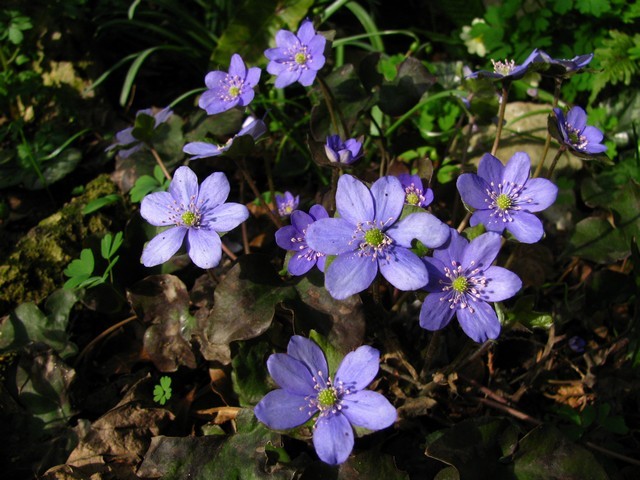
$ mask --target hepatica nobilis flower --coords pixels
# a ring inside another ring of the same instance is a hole
[[[567,78],[576,73],[578,73],[590,63],[594,57],[593,53],[576,56],[571,59],[555,59],[545,52],[541,50],[538,50],[539,55],[535,60],[536,63],[543,63],[547,64],[547,69],[540,70],[541,74],[549,76],[555,76]]]
[[[477,174],[465,173],[457,179],[457,188],[464,202],[475,210],[469,222],[472,226],[483,224],[487,230],[500,233],[506,229],[519,241],[525,243],[534,243],[541,239],[544,233],[542,222],[532,213],[542,211],[555,202],[558,189],[551,181],[541,178],[530,178],[530,158],[525,152],[516,152],[505,167],[497,158],[490,154],[485,154],[480,161]]]
[[[332,135],[327,138],[325,146],[325,152],[330,162],[333,163],[345,165],[350,165],[359,159],[363,155],[362,146],[362,137],[358,139],[350,138],[343,142],[339,135]]]
[[[449,236],[449,227],[428,212],[413,213],[399,220],[405,202],[405,191],[397,178],[389,176],[380,178],[369,188],[351,175],[342,175],[337,183],[336,206],[340,217],[321,219],[308,226],[306,238],[308,246],[317,252],[337,256],[325,270],[325,287],[335,299],[344,299],[367,288],[374,280],[378,271],[395,287],[401,290],[416,290],[428,282],[428,273],[422,261],[411,250],[413,240],[417,239],[427,247],[432,248],[442,245]]]
[[[531,65],[538,58],[538,50],[534,49],[524,62],[516,66],[515,61],[511,60],[499,61],[491,60],[494,70],[492,71],[482,70],[474,72],[467,76],[467,78],[488,78],[497,81],[504,81],[508,82],[522,78],[528,71]]]
[[[291,225],[282,227],[276,232],[275,237],[277,245],[281,248],[293,252],[287,267],[290,274],[297,276],[306,274],[313,266],[317,265],[320,271],[324,272],[326,257],[324,254],[315,251],[308,246],[306,242],[306,233],[308,226],[320,219],[329,217],[325,208],[320,205],[313,205],[308,214],[302,211],[298,210],[293,211],[291,215]]]
[[[320,459],[329,464],[336,465],[346,461],[354,446],[353,425],[373,430],[381,430],[393,424],[397,417],[396,410],[384,396],[376,392],[364,389],[374,380],[379,368],[379,351],[369,346],[362,346],[345,356],[338,368],[333,381],[329,375],[327,361],[320,347],[311,340],[294,335],[289,342],[286,354],[272,354],[267,361],[268,371],[280,388],[270,392],[256,405],[254,412],[259,421],[275,430],[287,430],[303,424],[317,414],[313,431],[313,445]]]
[[[283,195],[277,194],[275,196],[276,208],[279,215],[283,217],[289,216],[298,206],[299,202],[299,195],[295,196],[287,190]]]
[[[520,290],[522,283],[518,276],[504,268],[491,265],[498,255],[501,245],[501,236],[490,231],[477,237],[469,243],[452,228],[450,240],[444,248],[434,250],[433,257],[427,257],[423,259],[429,270],[429,282],[425,288],[429,293],[422,306],[419,317],[421,327],[433,331],[444,328],[455,315],[464,332],[476,342],[482,342],[499,337],[501,326],[494,309],[486,302],[495,302],[509,299]]]
[[[267,128],[265,124],[262,120],[249,116],[244,120],[241,130],[223,145],[218,145],[206,142],[190,142],[183,147],[183,151],[188,154],[193,155],[189,160],[194,160],[204,158],[218,156],[229,150],[236,138],[246,135],[250,135],[255,141],[266,132]]]
[[[418,175],[404,174],[399,174],[398,178],[405,192],[405,203],[408,205],[423,207],[430,205],[434,198],[433,191],[429,188],[424,186],[422,179]]]
[[[304,86],[310,86],[313,82],[317,73],[325,63],[324,51],[326,40],[322,35],[317,34],[310,20],[304,20],[296,34],[286,30],[280,30],[276,35],[276,48],[267,49],[264,53],[269,60],[267,71],[271,74],[276,76],[275,87],[282,88],[297,82]]]
[[[195,172],[183,165],[176,170],[167,192],[157,192],[146,196],[141,203],[141,216],[154,226],[172,226],[154,237],[144,248],[141,260],[145,266],[150,267],[166,262],[178,251],[186,237],[187,251],[194,264],[201,268],[212,268],[219,264],[222,252],[219,233],[230,231],[248,218],[249,214],[248,209],[243,205],[235,203],[225,203],[230,190],[229,182],[223,173],[216,172],[207,177],[199,187]]]
[[[575,106],[568,111],[566,118],[561,108],[554,108],[553,111],[555,115],[554,129],[550,129],[552,135],[563,145],[569,148],[572,152],[588,156],[593,155],[597,155],[605,152],[608,148],[601,143],[603,138],[603,133],[596,127],[587,125],[587,116],[585,111],[579,106]]]
[[[119,149],[118,153],[121,158],[126,158],[143,148],[149,139],[139,138],[134,135],[134,131],[135,127],[129,127],[116,133],[115,140],[113,144],[107,147],[105,151],[109,151],[115,149]],[[159,111],[154,114],[152,109],[144,109],[137,112],[136,117],[140,115],[146,115],[154,119],[153,131],[162,124],[166,122],[173,113],[171,109],[167,107]],[[146,136],[154,132],[145,131]]]
[[[248,69],[239,54],[233,54],[231,60],[228,73],[223,71],[213,71],[208,73],[205,78],[205,82],[207,89],[202,95],[199,100],[199,106],[203,109],[210,115],[221,113],[237,106],[242,107],[247,105],[254,99],[254,87],[258,84],[260,77],[261,69],[257,67],[252,67]]]

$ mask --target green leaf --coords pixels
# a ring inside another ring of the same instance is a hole
[[[611,11],[611,5],[609,0],[575,0],[575,6],[577,10],[586,15],[592,15],[598,19],[602,14]]]
[[[87,215],[96,211],[104,207],[115,203],[121,199],[120,195],[116,194],[110,194],[103,197],[97,198],[87,203],[82,210],[82,215]]]
[[[233,384],[233,390],[238,396],[238,401],[240,406],[247,407],[257,404],[271,389],[267,381],[269,377],[266,367],[266,361],[271,351],[270,343],[263,341],[258,343],[252,342],[238,342],[238,350],[233,359],[232,364],[232,372],[231,376]]]
[[[69,265],[63,272],[68,277],[88,276],[92,274],[94,270],[94,257],[93,253],[91,249],[83,249],[80,254],[80,258],[72,261]]]
[[[578,222],[576,225],[575,231],[569,242],[568,255],[576,256],[599,263],[614,263],[619,260],[625,258],[629,252],[629,246],[625,240],[624,236],[620,230],[615,228],[607,221],[601,218],[595,217],[591,217]]]

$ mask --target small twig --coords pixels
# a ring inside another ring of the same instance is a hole
[[[501,95],[501,101],[499,109],[496,136],[491,151],[491,155],[495,156],[497,152],[503,127],[504,120],[506,108],[509,87],[503,85]]]
[[[221,243],[222,249],[227,256],[233,261],[235,261],[237,260],[237,256],[222,242]]]
[[[498,402],[487,398],[477,397],[473,397],[473,399],[492,408],[503,411],[516,418],[537,426],[543,424],[543,422],[521,411]]]
[[[565,152],[566,148],[563,144],[558,150],[557,154],[556,155],[552,161],[551,165],[549,168],[549,170],[546,175],[546,178],[551,178],[551,176],[557,164],[559,159],[564,152]]]
[[[166,178],[171,182],[172,178],[165,165],[158,153],[152,146],[149,146],[149,149],[162,171]]]
[[[257,187],[251,176],[247,170],[241,162],[242,161],[236,161],[237,165],[243,176],[247,184],[250,188],[255,196],[262,202],[262,196],[257,188]],[[272,212],[268,205],[265,205],[265,209],[269,217],[276,227],[278,228],[282,227],[282,223],[280,219]]]
[[[388,373],[394,377],[401,379],[410,383],[418,387],[423,385],[419,382],[418,382],[409,376],[405,374],[399,373],[397,369],[382,363],[380,365],[380,369]]]
[[[635,465],[640,466],[640,461],[635,459],[618,453],[597,445],[591,442],[585,442],[586,446],[603,454],[626,462]]]
[[[551,141],[551,136],[549,131],[547,129],[547,133],[543,153],[534,173],[533,178],[538,177],[541,173],[550,145]],[[556,108],[558,104],[562,82],[561,78],[556,79],[554,93],[554,97],[552,105],[552,109]]]
[[[115,324],[108,328],[100,334],[88,344],[84,348],[78,356],[74,364],[74,368],[78,366],[82,360],[93,347],[104,338],[116,330],[138,318],[134,315],[123,320]]]

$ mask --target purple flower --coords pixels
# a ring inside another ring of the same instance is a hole
[[[242,107],[247,105],[254,99],[254,86],[258,84],[262,70],[256,66],[248,69],[239,54],[233,54],[231,60],[228,73],[221,71],[213,71],[208,73],[205,78],[205,83],[208,89],[202,95],[199,100],[199,106],[203,109],[210,115],[221,113],[237,106]]]
[[[509,61],[505,60],[504,62],[492,60],[491,61],[495,70],[491,71],[481,70],[470,74],[465,78],[487,78],[498,81],[510,81],[522,78],[528,71],[531,65],[536,59],[538,56],[538,50],[534,49],[524,62],[517,66],[513,60]]]
[[[491,265],[498,255],[501,245],[501,236],[490,231],[477,237],[469,243],[452,228],[450,240],[446,247],[434,250],[433,257],[423,259],[429,270],[429,283],[425,288],[429,293],[422,306],[419,317],[421,327],[431,331],[438,330],[445,327],[456,314],[463,331],[471,338],[478,343],[499,337],[501,326],[495,312],[487,302],[495,302],[509,299],[520,290],[522,283],[518,276],[504,268]]]
[[[189,160],[218,156],[230,149],[235,139],[244,135],[250,135],[255,141],[266,132],[267,128],[265,124],[262,120],[249,116],[244,121],[241,130],[224,144],[220,145],[213,144],[206,142],[192,142],[187,144],[183,147],[183,151],[188,154],[195,155]]]
[[[219,264],[221,257],[221,240],[218,232],[228,232],[247,219],[249,215],[248,209],[243,205],[235,203],[224,203],[228,196],[230,189],[229,183],[224,173],[216,172],[206,178],[199,187],[195,173],[187,167],[183,166],[177,169],[167,192],[157,192],[146,196],[141,202],[141,216],[154,226],[173,226],[155,236],[144,248],[141,260],[145,266],[150,267],[166,262],[177,252],[186,236],[187,240],[187,252],[194,263],[201,268],[212,268]]]
[[[280,248],[293,252],[288,264],[288,269],[289,273],[296,276],[303,275],[309,271],[316,263],[320,271],[324,272],[324,268],[326,259],[325,255],[310,248],[306,242],[306,232],[308,227],[314,222],[320,219],[330,217],[325,209],[320,205],[313,205],[308,214],[302,211],[296,209],[291,215],[291,225],[280,228],[275,235],[276,242]]]
[[[267,67],[269,73],[277,76],[275,83],[276,88],[283,88],[297,81],[304,86],[308,86],[312,84],[318,72],[325,63],[324,51],[326,40],[322,35],[317,34],[310,20],[304,20],[296,35],[286,30],[280,30],[276,36],[276,48],[267,49],[264,53],[269,60]]]
[[[568,345],[571,350],[577,353],[583,353],[585,349],[586,344],[586,340],[583,338],[579,336],[572,336],[568,341]]]
[[[444,243],[449,235],[449,228],[434,216],[426,212],[413,213],[400,220],[405,198],[405,191],[396,177],[386,176],[376,181],[370,189],[352,175],[342,175],[338,181],[336,197],[337,211],[341,217],[321,219],[308,226],[306,238],[308,246],[316,251],[336,257],[327,268],[325,274],[325,287],[335,299],[343,299],[366,289],[374,280],[378,271],[395,287],[401,290],[414,290],[423,287],[428,282],[428,273],[422,261],[411,251],[413,239],[417,239],[427,247],[434,248]]]
[[[552,135],[560,142],[574,152],[580,154],[588,156],[604,153],[608,148],[601,143],[603,138],[603,133],[597,128],[593,126],[587,126],[587,116],[585,111],[579,106],[575,106],[569,110],[565,119],[563,111],[559,108],[554,108],[555,120],[552,125],[555,127],[550,129]]]
[[[358,139],[351,138],[343,142],[339,135],[332,135],[326,138],[328,139],[325,145],[325,152],[330,162],[345,165],[349,165],[353,163],[363,155],[362,146],[362,136]]]
[[[525,243],[534,243],[541,239],[544,233],[542,222],[531,212],[538,212],[547,208],[555,201],[558,189],[550,180],[539,178],[530,178],[530,158],[525,152],[516,152],[505,167],[496,157],[486,153],[480,160],[477,175],[469,173],[463,174],[457,179],[457,188],[464,202],[475,210],[470,220],[472,226],[483,224],[487,230],[502,233],[505,228],[519,241]]]
[[[270,392],[255,406],[254,413],[257,419],[272,429],[287,430],[303,424],[318,413],[313,430],[313,445],[320,459],[329,464],[336,465],[346,461],[354,446],[353,425],[373,430],[381,430],[393,424],[397,417],[396,410],[384,396],[376,392],[365,389],[377,374],[379,367],[379,351],[369,346],[362,346],[345,356],[337,370],[334,382],[329,375],[327,361],[323,352],[313,341],[297,335],[291,338],[286,353],[272,354],[267,361],[268,370],[274,380],[281,388]]]
[[[122,158],[126,158],[143,148],[149,139],[147,138],[139,138],[134,135],[134,127],[129,127],[116,133],[115,142],[104,150],[109,151],[118,148],[118,155]],[[154,130],[160,125],[167,121],[173,113],[171,109],[167,107],[154,114],[152,108],[140,110],[136,114],[136,118],[140,115],[146,115],[154,118],[155,123],[153,129]],[[150,136],[150,132],[144,132]]]
[[[533,61],[536,63],[543,63],[548,64],[547,70],[541,70],[540,73],[544,75],[552,76],[569,77],[575,73],[577,73],[591,62],[594,56],[593,53],[576,56],[572,59],[555,59],[545,52],[541,50],[538,51],[538,57]]]
[[[405,192],[405,204],[423,207],[427,207],[433,201],[434,197],[433,191],[429,188],[424,187],[423,180],[417,175],[401,174],[397,176]]]
[[[283,217],[290,215],[298,206],[299,202],[299,195],[294,197],[289,191],[285,191],[284,195],[277,194],[275,195],[276,207],[279,215]]]

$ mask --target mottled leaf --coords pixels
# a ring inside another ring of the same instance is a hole
[[[405,113],[419,102],[422,96],[435,82],[435,78],[426,68],[421,61],[413,57],[407,57],[398,67],[398,72],[396,77],[393,82],[384,82],[380,88],[380,98],[379,105],[381,110],[385,113],[392,116],[398,116]]]

